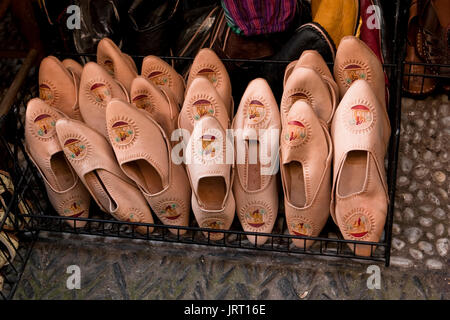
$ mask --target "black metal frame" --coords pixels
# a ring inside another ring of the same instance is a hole
[[[330,218],[320,236],[316,237],[296,236],[283,233],[285,222],[277,221],[276,225],[282,225],[282,229],[275,227],[273,233],[266,234],[241,231],[239,223],[235,220],[230,230],[216,230],[197,227],[192,214],[189,226],[168,226],[160,224],[147,224],[117,221],[95,208],[89,219],[61,217],[56,214],[48,201],[43,183],[37,171],[24,151],[23,142],[23,116],[27,100],[26,93],[32,94],[29,89],[36,80],[34,76],[27,76],[28,83],[20,85],[20,93],[11,103],[8,113],[0,118],[0,127],[13,124],[13,138],[0,136],[0,141],[7,150],[12,160],[14,170],[15,204],[10,207],[16,207],[19,199],[29,199],[34,206],[28,210],[32,214],[20,215],[20,219],[25,221],[23,230],[18,230],[21,240],[28,238],[29,245],[20,260],[20,267],[14,267],[14,263],[11,264],[19,279],[30,253],[33,241],[40,230],[80,234],[170,242],[242,249],[348,258],[384,262],[387,267],[390,262],[393,216],[395,196],[397,164],[399,147],[400,129],[404,46],[402,44],[406,31],[403,27],[407,17],[407,8],[403,2],[399,0],[396,4],[394,37],[392,44],[394,61],[384,64],[390,81],[389,117],[391,122],[392,130],[388,153],[387,177],[390,202],[384,232],[384,236],[380,242],[372,242],[345,240]],[[291,61],[250,60],[240,59],[225,59],[223,61],[257,63],[276,63],[283,67]],[[371,245],[371,253],[370,257],[358,256],[354,253],[356,244]],[[256,245],[249,242],[245,236],[268,237],[268,241],[263,245]],[[1,294],[0,297],[7,299],[12,298],[17,282],[10,281],[12,285],[8,295]],[[213,233],[224,233],[223,240],[215,241],[210,238]],[[303,247],[295,247],[292,243],[293,238],[303,240]],[[147,234],[140,234],[135,230],[138,226],[147,228]],[[191,60],[191,57],[161,57],[168,60],[179,59]],[[69,56],[88,57],[93,55],[59,54],[60,57]],[[316,241],[310,248],[306,249],[306,240]],[[88,222],[82,229],[75,226],[82,221]],[[329,237],[328,232],[336,233],[337,238]],[[9,214],[19,215],[17,210],[10,210]],[[66,221],[73,221],[74,227],[69,226]],[[284,214],[280,213],[278,219],[284,219]],[[3,227],[4,220],[0,222],[0,231]],[[168,230],[176,230],[175,235]],[[19,154],[23,161],[19,162]],[[153,232],[149,232],[151,228],[155,228]]]

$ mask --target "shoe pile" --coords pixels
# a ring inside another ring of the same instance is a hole
[[[354,36],[340,37],[332,74],[319,51],[307,50],[285,68],[280,109],[268,83],[262,78],[253,79],[248,85],[235,112],[230,79],[226,68],[212,49],[200,49],[191,66],[186,85],[180,75],[167,63],[155,56],[145,57],[140,76],[132,59],[124,53],[108,38],[99,42],[96,63],[90,62],[83,67],[72,60],[60,61],[54,57],[48,57],[42,61],[39,73],[40,97],[29,101],[26,116],[26,133],[27,151],[43,177],[51,203],[61,216],[88,218],[91,196],[101,209],[122,221],[153,223],[152,211],[165,225],[188,226],[191,207],[198,226],[206,229],[229,230],[236,214],[244,231],[255,232],[247,237],[252,244],[261,245],[265,243],[275,224],[279,206],[277,173],[280,169],[287,225],[291,235],[315,237],[319,235],[330,214],[346,239],[377,242],[380,238],[386,218],[388,199],[384,161],[390,134],[390,127],[386,109],[385,76],[380,59],[366,44]],[[358,244],[355,248],[357,255],[371,255],[371,246]],[[224,232],[203,231],[212,240],[223,240]],[[309,247],[314,241],[298,237],[293,243],[300,247]],[[83,227],[87,220],[80,219],[75,226]],[[146,226],[137,230],[146,233]]]

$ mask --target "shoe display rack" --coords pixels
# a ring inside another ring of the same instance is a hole
[[[0,139],[2,146],[6,151],[5,166],[12,169],[11,175],[15,189],[14,196],[4,209],[6,213],[0,221],[0,230],[3,230],[7,215],[14,215],[16,221],[23,221],[15,230],[20,242],[15,259],[7,267],[6,276],[3,268],[0,273],[5,279],[0,297],[4,299],[11,298],[25,266],[34,240],[40,231],[60,232],[89,235],[181,243],[185,245],[202,245],[206,251],[208,246],[225,247],[231,250],[246,250],[279,252],[285,254],[303,254],[377,261],[389,266],[390,258],[398,154],[400,134],[401,106],[404,48],[408,9],[402,1],[397,1],[395,12],[389,12],[395,19],[392,41],[389,45],[394,58],[383,65],[388,76],[390,85],[389,90],[390,94],[388,111],[392,130],[386,162],[389,194],[389,207],[384,232],[379,242],[372,242],[345,240],[330,217],[319,237],[295,236],[286,232],[286,222],[284,216],[284,208],[282,204],[272,233],[266,234],[243,231],[236,217],[230,230],[207,229],[198,227],[192,213],[189,226],[185,227],[164,225],[158,222],[148,224],[118,221],[96,208],[92,210],[90,218],[70,218],[57,215],[48,200],[44,185],[36,169],[24,150],[24,130],[23,123],[26,104],[33,95],[29,91],[37,88],[37,74],[33,62],[36,56],[35,50],[30,52],[10,89],[0,105]],[[283,70],[290,61],[223,59],[223,62],[241,62],[259,64],[273,63]],[[371,245],[371,256],[359,256],[354,253],[357,244]],[[248,235],[269,237],[264,245],[254,245],[246,239]],[[52,54],[61,59],[68,57],[80,60],[94,56],[57,53]],[[31,204],[24,214],[18,209],[20,201]],[[305,243],[303,247],[294,246],[291,239],[300,239]],[[180,57],[160,57],[167,61],[179,59],[190,60],[194,58]],[[213,240],[213,233],[225,233],[223,240]],[[147,234],[139,233],[135,230],[138,226],[147,228]],[[306,248],[306,240],[315,240],[311,247]],[[81,228],[76,226],[82,221],[88,222]],[[73,222],[73,228],[67,224],[67,219]],[[171,233],[168,229],[177,229],[176,234]],[[138,61],[144,57],[135,56]],[[234,97],[236,102],[242,97]],[[183,230],[188,231],[181,236]]]

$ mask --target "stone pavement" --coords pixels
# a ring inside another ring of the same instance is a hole
[[[367,267],[373,263],[334,258],[226,249],[121,239],[41,233],[14,298],[19,299],[450,299],[449,241],[450,233],[450,202],[448,198],[450,167],[449,155],[450,111],[447,96],[439,95],[422,100],[403,99],[402,134],[399,158],[397,199],[395,209],[391,266],[387,268],[379,264],[381,271],[381,289],[370,290],[367,286]],[[74,264],[81,267],[82,281],[80,290],[70,290],[66,289],[67,267]]]

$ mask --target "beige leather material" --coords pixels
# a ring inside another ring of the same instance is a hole
[[[328,124],[331,123],[331,120],[334,113],[333,104],[333,100],[328,87],[324,82],[320,74],[313,69],[300,66],[293,70],[286,83],[283,93],[280,107],[282,124],[283,126],[285,124],[285,120],[290,109],[294,102],[298,100],[303,100],[308,102],[322,121]]]
[[[74,72],[67,69],[63,63],[53,56],[48,56],[41,61],[39,72],[39,97],[52,107],[56,108],[63,112],[67,116],[78,120],[82,120],[78,100],[79,79]]]
[[[102,210],[109,213],[117,219],[123,221],[145,223],[153,223],[153,218],[144,196],[136,186],[122,171],[117,163],[113,150],[106,139],[99,133],[81,122],[67,119],[59,119],[56,124],[56,129],[59,141],[64,151],[66,157],[94,199]],[[147,227],[136,227],[137,231],[143,234],[147,234]],[[149,228],[149,232],[152,232],[153,228]]]
[[[330,136],[326,125],[319,119],[310,105],[304,101],[296,101],[290,110],[286,118],[286,123],[283,128],[280,140],[280,164],[287,224],[290,234],[304,236],[318,236],[325,224],[329,215],[331,180],[331,165],[333,150]],[[293,239],[295,246],[307,248],[314,242],[310,240]]]
[[[227,229],[230,227],[234,217],[235,209],[235,202],[231,188],[233,183],[233,158],[232,149],[226,135],[224,128],[215,117],[206,115],[197,121],[186,148],[187,171],[192,189],[192,205],[195,216],[199,226],[212,228]],[[221,217],[220,220],[211,220],[211,217]],[[222,234],[216,234],[218,239],[224,236]]]
[[[105,113],[107,102],[114,98],[118,98],[125,101],[129,101],[128,95],[125,89],[120,84],[116,82],[106,70],[95,62],[90,62],[85,65],[82,74],[80,84],[79,98],[80,104],[80,110],[84,120],[87,125],[101,133],[103,136],[107,137],[107,130],[105,120]]]
[[[359,79],[368,81],[375,94],[384,107],[386,107],[385,92],[385,78],[381,62],[373,52],[364,42],[353,36],[346,36],[341,41],[341,43],[338,48],[334,65],[334,77],[338,85],[340,93],[340,99],[342,99],[347,90],[354,81]]]
[[[97,49],[97,63],[105,69],[115,79],[119,82],[126,88],[127,92],[130,92],[132,82],[137,75],[136,67],[133,61],[129,56],[125,56],[118,47],[111,39],[107,38],[103,38],[98,44]]]
[[[228,128],[230,124],[230,119],[228,115],[226,107],[221,97],[209,80],[203,77],[199,77],[193,80],[187,92],[183,106],[179,116],[178,123],[178,127],[192,132],[195,125],[201,118],[208,115],[216,118],[224,129]]]
[[[169,225],[187,226],[189,222],[190,204],[191,191],[186,173],[182,164],[176,165],[171,158],[171,148],[170,143],[162,127],[147,113],[117,99],[114,99],[108,104],[106,114],[108,126],[109,139],[116,155],[122,171],[137,184],[155,213],[164,224]],[[177,234],[177,229],[168,229],[173,233]],[[186,230],[180,230],[180,234],[184,234]]]
[[[43,178],[49,199],[52,205],[59,215],[69,217],[75,217],[88,218],[89,214],[90,200],[90,195],[78,177],[65,157],[61,146],[58,140],[55,127],[58,120],[66,117],[56,109],[49,106],[41,99],[36,98],[29,101],[27,105],[25,125],[25,131],[26,151]],[[76,227],[83,227],[87,222],[76,221]],[[73,221],[67,221],[72,227]]]
[[[137,67],[135,62],[131,56],[125,53],[122,53],[122,54],[128,62],[129,64],[136,74],[138,74],[138,72]]]
[[[234,113],[233,106],[232,92],[230,79],[227,71],[223,63],[213,50],[206,48],[202,48],[197,54],[190,69],[186,90],[188,91],[194,80],[199,77],[206,77],[214,86],[222,99],[224,103],[229,117],[232,118]]]
[[[175,69],[166,62],[158,57],[151,55],[144,58],[142,66],[141,75],[149,80],[154,84],[162,88],[169,89],[173,94],[179,106],[181,107],[183,103],[184,99],[184,94],[185,86],[183,77],[177,73]]]
[[[232,125],[235,133],[236,171],[237,176],[234,180],[233,190],[236,203],[238,216],[244,231],[271,233],[278,214],[278,194],[276,178],[278,157],[274,155],[273,159],[274,163],[270,162],[272,152],[278,152],[278,140],[281,123],[278,105],[266,80],[259,78],[250,82],[242,98]],[[251,243],[263,244],[267,241],[267,237],[246,236]],[[270,130],[276,130],[273,136],[270,135]],[[261,151],[266,156],[262,159],[260,155]]]
[[[78,81],[81,77],[83,67],[81,64],[76,61],[72,59],[64,59],[62,62],[62,63],[68,70],[73,72],[78,78]]]
[[[368,82],[364,80],[357,80],[350,87],[339,105],[332,123],[331,131],[334,147],[334,169],[331,210],[332,216],[335,222],[339,227],[345,239],[365,241],[379,241],[385,222],[388,203],[388,193],[384,163],[384,158],[386,153],[391,130],[385,107],[379,101],[375,93]],[[362,245],[356,245],[356,254],[366,256],[370,255],[370,246]]]
[[[315,50],[305,50],[297,61],[291,62],[286,69],[284,79],[284,87],[287,80],[294,69],[300,67],[307,67],[315,70],[321,75],[324,82],[328,87],[330,95],[332,99],[333,107],[333,114],[339,102],[339,89],[326,63],[321,55]]]
[[[133,80],[130,93],[131,103],[138,108],[144,110],[149,113],[154,120],[164,129],[166,135],[170,137],[173,131],[177,128],[177,124],[179,112],[178,106],[171,92],[167,89],[159,88],[150,81],[143,77],[139,76]]]

